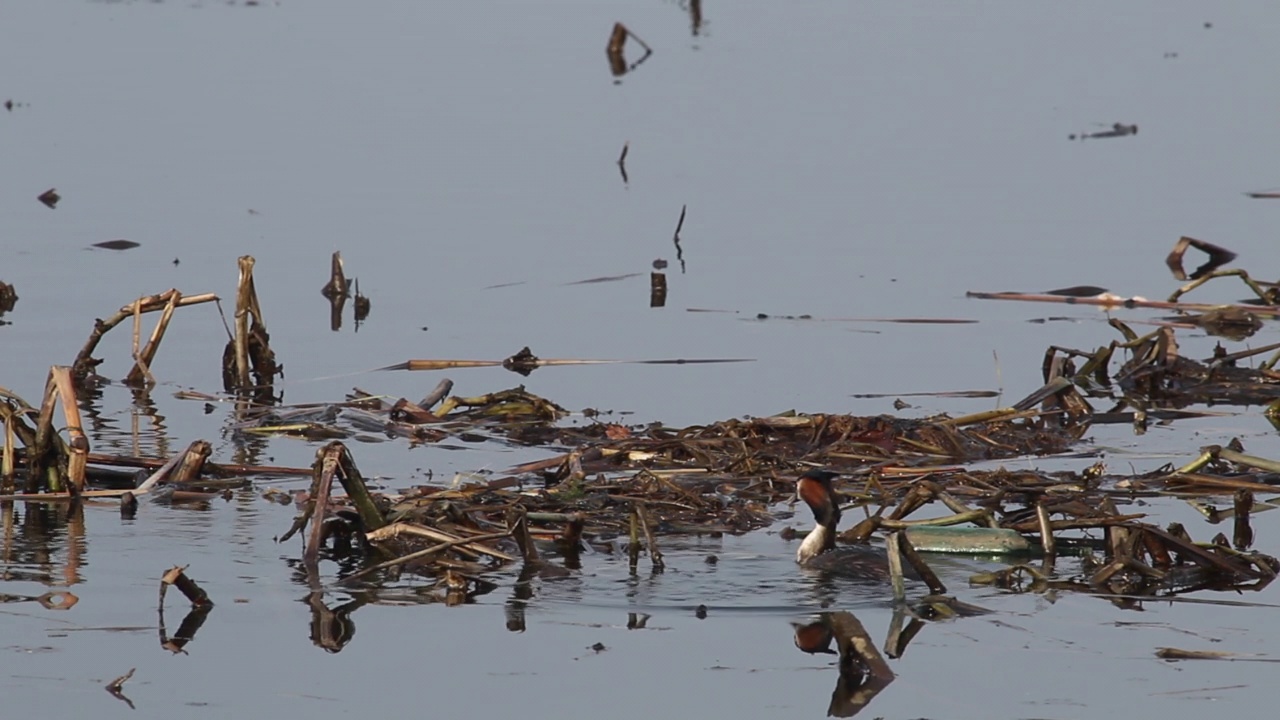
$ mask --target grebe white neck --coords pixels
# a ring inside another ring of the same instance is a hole
[[[797,552],[796,559],[797,563],[803,564],[820,554],[829,546],[828,536],[831,530],[822,525],[817,525],[802,542]]]

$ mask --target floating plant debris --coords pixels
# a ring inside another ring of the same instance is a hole
[[[1166,264],[1177,280],[1184,281],[1188,279],[1197,280],[1215,271],[1222,266],[1232,261],[1237,257],[1236,253],[1214,244],[1192,238],[1184,235],[1177,242],[1166,259]],[[1183,268],[1183,258],[1188,248],[1194,248],[1203,252],[1208,256],[1207,261],[1188,276]]]
[[[680,233],[683,227],[685,221],[687,210],[687,205],[682,205],[681,212],[673,236],[673,243],[676,249],[677,255],[677,259],[680,264],[681,270],[681,274],[685,274],[686,270],[686,265],[683,254],[681,243]]]
[[[652,49],[642,40],[621,23],[615,23],[606,47],[606,53],[612,75],[615,77],[615,82],[620,82],[620,78],[629,72],[633,71],[652,55]],[[633,63],[628,64],[625,57],[625,46],[628,39],[632,39],[643,48],[644,54]]]
[[[1113,123],[1109,129],[1088,133],[1073,134],[1069,136],[1069,140],[1077,140],[1114,138],[1135,135],[1138,133],[1138,126],[1134,124]]]
[[[566,286],[571,286],[592,284],[596,284],[619,281],[641,276],[644,273],[628,273],[620,275],[596,277],[582,280],[565,283]]]
[[[140,247],[140,243],[124,239],[118,239],[116,240],[106,241],[93,244],[93,247],[119,251]]]
[[[61,197],[53,187],[38,195],[37,199],[42,203],[53,210],[61,199]]]

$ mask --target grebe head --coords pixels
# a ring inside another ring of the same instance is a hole
[[[835,547],[835,535],[841,514],[831,482],[839,474],[817,469],[808,471],[798,479],[796,488],[797,496],[806,503],[814,514],[816,526],[804,540],[797,552],[797,562],[804,563],[822,553]]]

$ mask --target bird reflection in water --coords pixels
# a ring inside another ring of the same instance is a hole
[[[872,699],[895,679],[894,674],[856,617],[847,611],[821,613],[813,621],[806,623],[793,623],[795,646],[808,654],[838,654],[839,677],[828,708],[828,717],[853,717],[870,703]]]

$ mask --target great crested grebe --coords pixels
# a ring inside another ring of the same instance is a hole
[[[807,504],[814,514],[816,526],[801,543],[795,558],[801,566],[835,574],[872,580],[887,580],[889,576],[887,555],[883,550],[867,545],[858,545],[836,548],[836,536],[841,514],[831,482],[839,474],[817,469],[808,471],[799,478],[796,488],[797,496]]]

